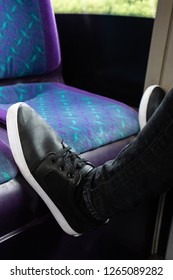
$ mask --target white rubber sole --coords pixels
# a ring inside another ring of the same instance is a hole
[[[156,87],[160,87],[157,85],[151,85],[153,86],[149,86],[145,91],[141,99],[139,107],[139,121],[140,129],[141,129],[146,125],[147,121],[146,117],[147,115],[147,110],[149,99],[153,91]]]
[[[44,191],[32,175],[26,163],[22,148],[20,141],[20,137],[19,135],[17,119],[18,111],[19,106],[29,106],[23,103],[16,103],[9,108],[7,112],[7,132],[10,146],[14,159],[20,170],[23,176],[30,185],[38,194],[43,200],[48,207],[49,209],[60,226],[66,233],[70,235],[77,236],[82,235],[73,230],[64,217],[57,207],[52,201],[49,197]]]

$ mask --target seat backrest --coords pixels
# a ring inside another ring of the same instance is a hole
[[[57,69],[60,65],[61,60],[58,36],[55,19],[50,0],[0,0],[0,79],[15,78],[44,74],[49,73]]]

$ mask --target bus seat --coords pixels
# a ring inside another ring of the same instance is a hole
[[[97,166],[115,157],[119,153],[121,149],[131,141],[139,131],[138,114],[134,109],[122,103],[112,99],[84,91],[64,84],[61,69],[61,61],[60,46],[56,24],[53,11],[50,0],[32,0],[28,1],[18,0],[4,1],[0,0],[1,13],[0,22],[0,41],[1,45],[0,68],[0,179],[0,243],[8,239],[25,229],[37,219],[41,219],[44,215],[48,213],[47,208],[43,205],[41,200],[34,191],[30,190],[30,187],[21,175],[13,159],[9,146],[6,128],[6,114],[10,105],[19,102],[25,102],[35,109],[61,136],[64,140],[79,153],[87,158]]]

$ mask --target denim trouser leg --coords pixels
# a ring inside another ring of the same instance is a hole
[[[157,195],[163,192],[173,185],[173,89],[166,97],[155,113],[147,124],[134,140],[124,149],[122,151],[116,159],[105,163],[104,165],[93,170],[87,179],[84,186],[84,198],[88,208],[94,217],[99,218],[100,215],[105,218],[114,216],[117,212],[125,210],[134,206],[146,199]]]

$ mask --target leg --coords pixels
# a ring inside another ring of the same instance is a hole
[[[138,204],[145,199],[155,196],[163,192],[171,186],[172,186],[173,174],[173,89],[165,98],[153,116],[136,138],[129,146],[124,149],[116,159],[107,163],[103,166],[93,170],[89,175],[91,178],[91,183],[86,183],[84,192],[85,200],[94,215],[100,213],[101,216],[106,217],[110,217],[116,215],[117,211],[125,210]],[[90,206],[94,205],[96,211]]]
[[[116,215],[117,211],[122,211],[139,203],[144,199],[153,195],[157,195],[167,189],[172,180],[173,136],[173,90],[165,98],[154,115],[135,140],[125,149],[121,153],[115,160],[108,162],[103,166],[95,168],[90,164],[71,151],[67,146],[46,122],[42,119],[29,107],[23,103],[15,104],[8,109],[7,120],[7,127],[11,149],[14,157],[24,177],[43,199],[62,228],[68,233],[74,235],[84,232],[106,221],[108,217]]]

